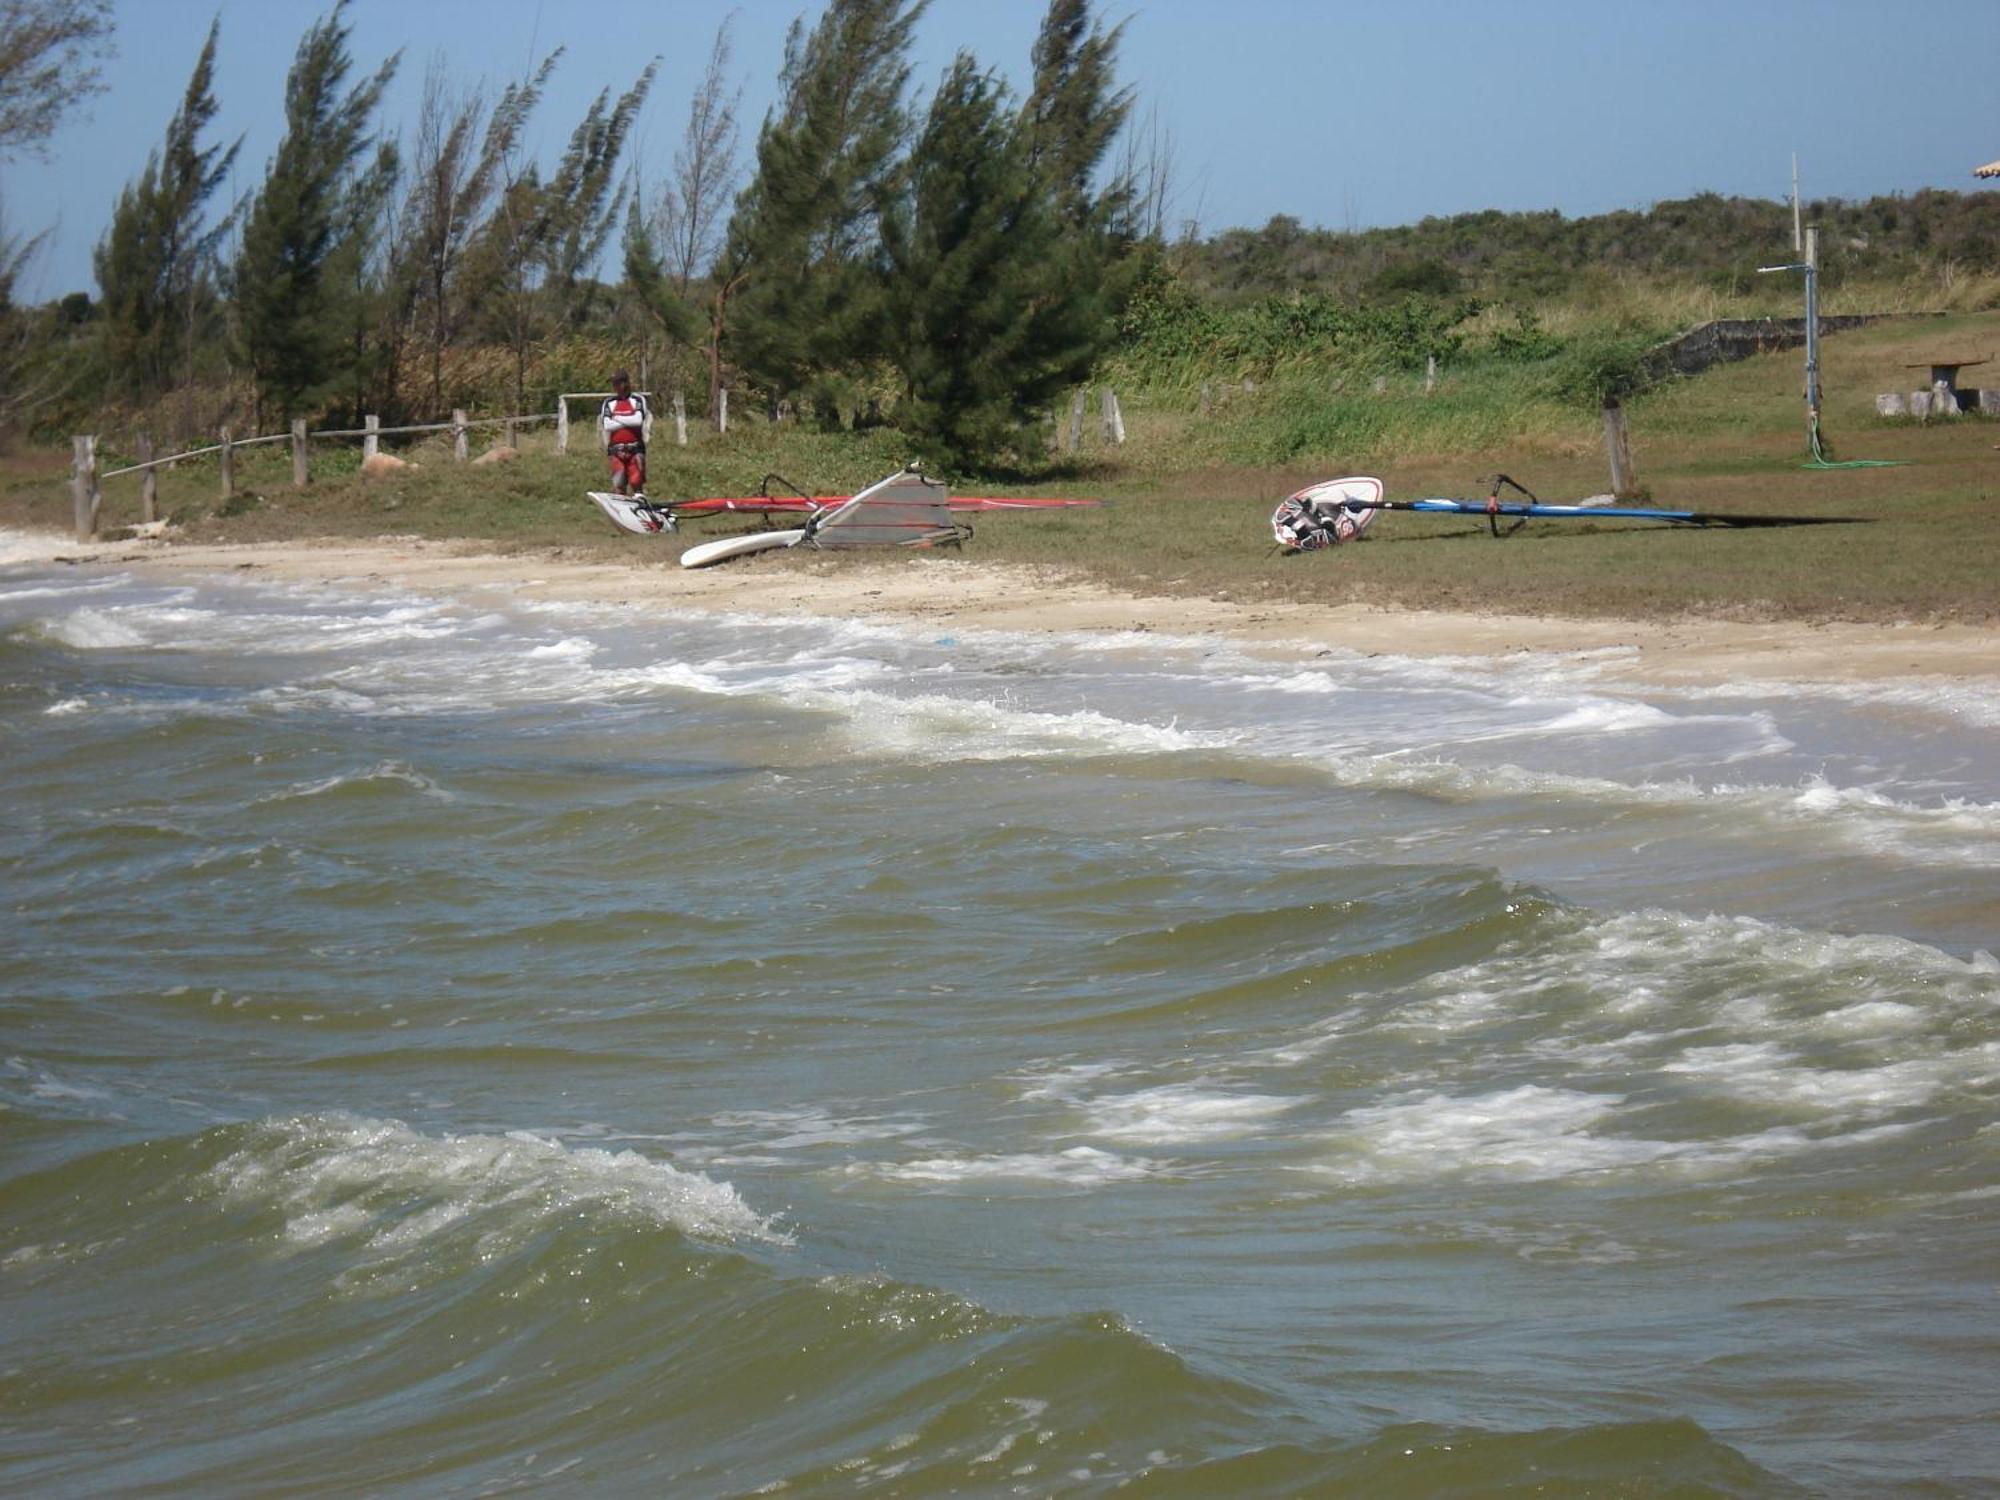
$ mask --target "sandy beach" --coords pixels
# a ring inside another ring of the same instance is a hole
[[[2000,633],[1988,627],[1934,622],[1890,624],[1566,618],[1138,595],[1053,571],[930,555],[865,560],[775,555],[692,572],[635,551],[629,563],[557,550],[499,554],[482,544],[384,535],[378,538],[229,544],[123,541],[63,548],[61,555],[83,565],[248,574],[272,580],[432,591],[470,600],[487,597],[806,617],[861,618],[970,629],[1034,632],[1150,632],[1175,636],[1211,636],[1283,655],[1310,655],[1329,649],[1424,657],[1623,653],[1601,665],[1604,675],[1667,685],[1700,685],[1732,681],[1861,682],[1913,677],[1959,681],[2000,680]]]

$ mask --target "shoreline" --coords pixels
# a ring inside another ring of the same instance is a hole
[[[1594,664],[1606,679],[1673,688],[1738,682],[1861,683],[1913,677],[2000,685],[2000,628],[1957,624],[1571,618],[1151,595],[1124,592],[1043,567],[972,562],[930,554],[875,559],[766,557],[695,572],[676,567],[671,556],[640,564],[569,555],[565,549],[500,553],[487,544],[396,536],[240,543],[133,541],[75,544],[48,533],[51,559],[212,575],[254,573],[259,579],[435,591],[460,597],[847,619],[1031,633],[1155,633],[1167,637],[1210,637],[1278,655],[1307,657],[1328,649],[1412,657],[1578,656],[1617,651],[1622,658]]]

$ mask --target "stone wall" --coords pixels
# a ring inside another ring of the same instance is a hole
[[[1806,342],[1806,321],[1803,317],[1784,319],[1714,319],[1656,347],[1648,353],[1645,364],[1646,383],[1656,383],[1680,376],[1693,376],[1722,363],[1738,361],[1766,352],[1800,347]],[[1819,319],[1821,336],[1863,326],[1906,314],[1823,316]]]

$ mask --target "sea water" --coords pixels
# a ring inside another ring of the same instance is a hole
[[[2000,1491],[2000,963],[2000,696],[1942,680],[1641,690],[1618,655],[1451,660],[1261,653],[1203,638],[1034,636],[522,603],[68,566],[18,536],[0,569],[0,717],[8,807],[0,840],[0,1489],[29,1494],[1298,1495],[1954,1495]]]

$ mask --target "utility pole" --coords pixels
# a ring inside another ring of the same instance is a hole
[[[1818,247],[1819,228],[1813,226],[1803,229],[1804,254],[1801,261],[1781,265],[1758,267],[1759,274],[1799,271],[1804,273],[1805,293],[1805,394],[1810,442],[1814,452],[1818,454],[1821,399],[1819,374]]]
[[[1819,347],[1820,327],[1818,297],[1819,231],[1816,225],[1805,230],[1804,247],[1806,319],[1806,383],[1805,396],[1810,424],[1816,434],[1818,430],[1821,404]]]
[[[1792,152],[1792,254],[1799,257],[1806,253],[1806,238],[1800,233],[1798,213],[1798,152]]]

